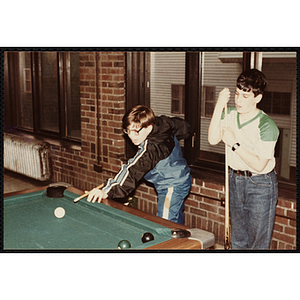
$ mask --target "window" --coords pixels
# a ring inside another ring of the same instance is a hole
[[[239,54],[241,58],[243,53],[234,53],[235,60],[230,60],[228,56],[226,60],[221,59],[225,53],[215,52],[203,52],[199,54],[199,83],[201,92],[200,96],[201,108],[201,117],[198,125],[200,133],[200,144],[198,147],[198,161],[206,164],[210,162],[219,163],[224,163],[224,145],[223,143],[213,146],[208,143],[208,129],[213,112],[219,93],[224,87],[228,87],[231,92],[231,99],[227,106],[234,106],[235,83],[238,76],[242,71],[242,60],[238,61],[235,57]]]
[[[259,104],[259,108],[260,108],[270,115],[277,125],[280,131],[279,139],[276,145],[275,153],[276,161],[276,170],[278,174],[279,180],[296,183],[297,139],[297,128],[296,130],[297,111],[296,107],[297,103],[296,90],[297,82],[296,59],[296,53],[291,51],[292,52],[260,52],[261,57],[260,61],[262,72],[267,76],[268,84],[262,100]]]
[[[150,105],[156,115],[165,115],[169,116],[174,115],[184,118],[185,104],[185,89],[186,91],[185,82],[185,52],[179,52],[176,51],[172,52],[150,52]]]
[[[32,92],[32,86],[31,73],[31,69],[29,68],[24,68],[24,92],[27,94],[31,94]]]
[[[184,114],[185,98],[185,86],[183,85],[176,85],[172,84],[171,87],[171,94],[172,100],[171,98],[172,104],[172,108],[171,112],[174,114]]]
[[[202,99],[201,103],[202,107],[201,112],[202,112],[202,116],[207,117],[212,117],[213,112],[215,104],[215,86],[203,86],[202,89]]]
[[[19,82],[19,89],[15,89],[19,96],[16,97],[20,100],[19,105],[21,106],[15,106],[17,109],[19,124],[22,127],[28,129],[33,129],[33,104],[32,83],[31,60],[31,56],[29,52],[21,52],[17,58],[16,63],[18,62],[18,70],[19,76],[15,78],[16,82]]]
[[[39,93],[40,95],[38,103],[39,104],[38,117],[40,130],[45,132],[46,131],[55,133],[59,133],[60,128],[59,127],[59,85],[58,60],[58,56],[56,52],[43,52],[38,54],[38,61],[39,71],[38,69]]]
[[[291,93],[281,92],[277,92],[265,91],[263,101],[257,106],[265,112],[269,114],[273,114],[290,115],[291,101]]]
[[[69,76],[67,76],[67,91],[67,97],[66,102],[68,110],[67,119],[67,137],[81,138],[81,129],[80,122],[81,118],[80,107],[80,87],[79,64],[79,57],[78,53],[70,53],[67,57],[65,62],[66,68],[70,70]]]
[[[65,139],[76,141],[80,141],[80,90],[79,57],[79,53],[73,52],[6,52],[4,57],[6,66],[5,75],[6,80],[5,107],[6,114],[5,119],[5,125],[7,129],[12,127],[34,133]]]
[[[186,54],[186,74],[188,75],[186,83],[186,97],[189,101],[186,106],[185,118],[190,122],[194,131],[194,139],[185,143],[185,151],[189,164],[195,169],[202,169],[224,172],[225,154],[225,148],[223,143],[213,146],[208,143],[208,129],[211,119],[211,115],[219,93],[225,86],[231,90],[231,98],[228,104],[229,108],[234,106],[234,95],[236,79],[243,69],[257,67],[267,76],[268,84],[263,99],[258,107],[270,115],[277,125],[280,131],[280,135],[276,145],[275,153],[277,174],[280,182],[296,183],[296,142],[297,138],[296,123],[296,52],[262,52],[258,53],[228,52],[191,52]],[[252,60],[251,56],[257,58]],[[256,61],[255,65],[250,64]]]

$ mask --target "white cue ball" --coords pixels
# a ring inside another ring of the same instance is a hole
[[[57,207],[54,211],[54,215],[58,218],[63,218],[65,214],[65,212],[64,208],[60,207]]]

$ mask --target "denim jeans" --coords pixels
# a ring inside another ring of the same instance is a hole
[[[158,191],[157,215],[158,216],[180,224],[184,224],[184,202],[190,191],[192,179],[190,175],[184,182],[179,185],[172,187],[167,188],[169,189],[163,189]]]
[[[275,171],[262,175],[257,175],[249,177],[235,174],[230,168],[229,173],[229,187],[230,209],[231,233],[231,243],[232,249],[269,249],[273,230],[276,208],[278,197],[278,186],[276,173]]]

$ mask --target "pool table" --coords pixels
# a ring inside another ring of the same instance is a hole
[[[47,196],[46,187],[38,188],[15,193],[5,194],[3,207],[4,212],[3,248],[4,252],[41,250],[48,251],[91,251],[95,250],[122,251],[133,251],[145,249],[150,250],[202,249],[201,241],[188,238],[175,239],[171,237],[171,228],[187,229],[187,227],[158,217],[124,205],[115,201],[105,199],[100,203],[88,203],[85,198],[75,204],[73,200],[84,192],[74,187],[68,187],[64,192],[62,197],[54,198]],[[125,239],[131,243],[131,248],[124,250],[118,250],[118,243]],[[56,218],[53,211],[58,207],[63,207],[66,213],[63,218]],[[143,243],[141,237],[146,232],[152,232],[155,240]]]

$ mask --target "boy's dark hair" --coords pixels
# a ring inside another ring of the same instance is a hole
[[[122,125],[123,129],[127,129],[132,123],[137,123],[141,124],[141,127],[146,127],[150,125],[153,125],[155,121],[155,116],[153,111],[149,107],[142,105],[137,105],[129,110],[124,116],[122,120],[123,124]]]
[[[241,90],[242,90],[246,92],[251,92],[251,90],[254,94],[256,98],[259,94],[263,94],[267,84],[267,81],[265,75],[260,71],[256,69],[250,69],[241,73],[238,78],[236,86]]]

